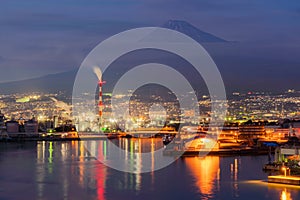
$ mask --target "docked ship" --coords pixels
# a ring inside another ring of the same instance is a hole
[[[220,148],[221,149],[226,148],[230,148],[239,147],[245,144],[245,140],[238,139],[239,132],[237,128],[224,128],[213,127],[208,130],[208,127],[198,126],[184,126],[180,131],[179,136],[175,139],[182,141],[185,145],[184,149],[200,149],[205,147],[205,142],[207,143],[208,141],[213,140],[216,142],[216,148]],[[163,140],[164,144],[166,145],[171,142],[174,138],[171,138],[166,136]]]
[[[195,139],[199,137],[204,137],[204,133],[205,135],[206,133],[201,126],[184,126],[180,131],[177,136],[176,140],[185,140],[186,143],[188,140]],[[177,134],[165,134],[162,138],[164,146],[165,145],[167,145],[175,139],[176,135]]]
[[[226,156],[231,155],[257,155],[268,154],[268,150],[254,147],[250,147],[247,141],[241,140],[238,139],[238,132],[231,131],[227,132],[224,132],[223,127],[211,127],[206,131],[201,131],[201,127],[195,126],[186,126],[181,129],[179,133],[165,148],[164,155],[174,156],[178,155],[179,156],[189,156],[214,155],[222,155]]]
[[[167,145],[166,149],[173,149],[182,151],[191,150],[200,150],[209,147],[210,140],[212,139],[212,135],[208,135],[208,134],[204,129],[203,127],[199,126],[183,126],[175,137],[170,140],[172,141],[163,141],[165,145],[166,143]]]

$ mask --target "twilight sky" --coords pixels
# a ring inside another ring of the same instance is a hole
[[[296,0],[285,1],[271,0],[228,0],[224,1],[212,0],[83,0],[3,0],[0,4],[0,82],[5,82],[35,77],[51,73],[55,73],[77,69],[85,57],[99,42],[112,35],[131,28],[149,26],[160,26],[170,19],[185,20],[203,31],[208,32],[226,40],[235,42],[228,44],[213,44],[205,46],[217,64],[227,87],[239,89],[267,90],[273,87],[282,89],[293,88],[300,89],[300,32],[300,1]]]

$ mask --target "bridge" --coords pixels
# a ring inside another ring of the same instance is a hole
[[[164,135],[174,135],[178,134],[178,131],[172,130],[173,131],[169,130],[134,130],[132,131],[126,132],[126,135],[129,135],[133,137],[142,138],[156,137],[160,137]]]

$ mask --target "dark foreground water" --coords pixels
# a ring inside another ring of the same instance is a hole
[[[15,143],[0,143],[0,200],[19,199],[69,199],[130,200],[134,199],[149,200],[169,199],[173,200],[214,199],[236,199],[251,200],[255,199],[290,200],[300,199],[300,189],[296,187],[282,186],[263,182],[268,176],[261,170],[262,166],[268,160],[267,156],[223,157],[207,157],[203,158],[193,157],[181,158],[165,168],[154,172],[140,174],[124,173],[107,167],[94,158],[86,148],[86,142],[37,142]],[[148,145],[151,151],[151,145],[161,146],[160,140],[138,140],[140,141],[126,140],[131,150],[139,150],[138,145],[144,144],[146,150]],[[109,154],[106,141],[98,140],[92,144],[94,151],[101,155]],[[136,162],[131,162],[134,167],[139,166]]]

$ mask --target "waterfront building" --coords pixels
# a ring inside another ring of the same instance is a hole
[[[15,133],[19,132],[19,125],[17,121],[12,120],[7,122],[6,123],[6,127],[7,133]]]
[[[244,125],[239,127],[239,139],[256,139],[258,138],[266,135],[266,131],[264,126],[262,125]]]
[[[38,133],[38,122],[36,120],[32,119],[30,120],[25,122],[24,128],[26,133]]]

